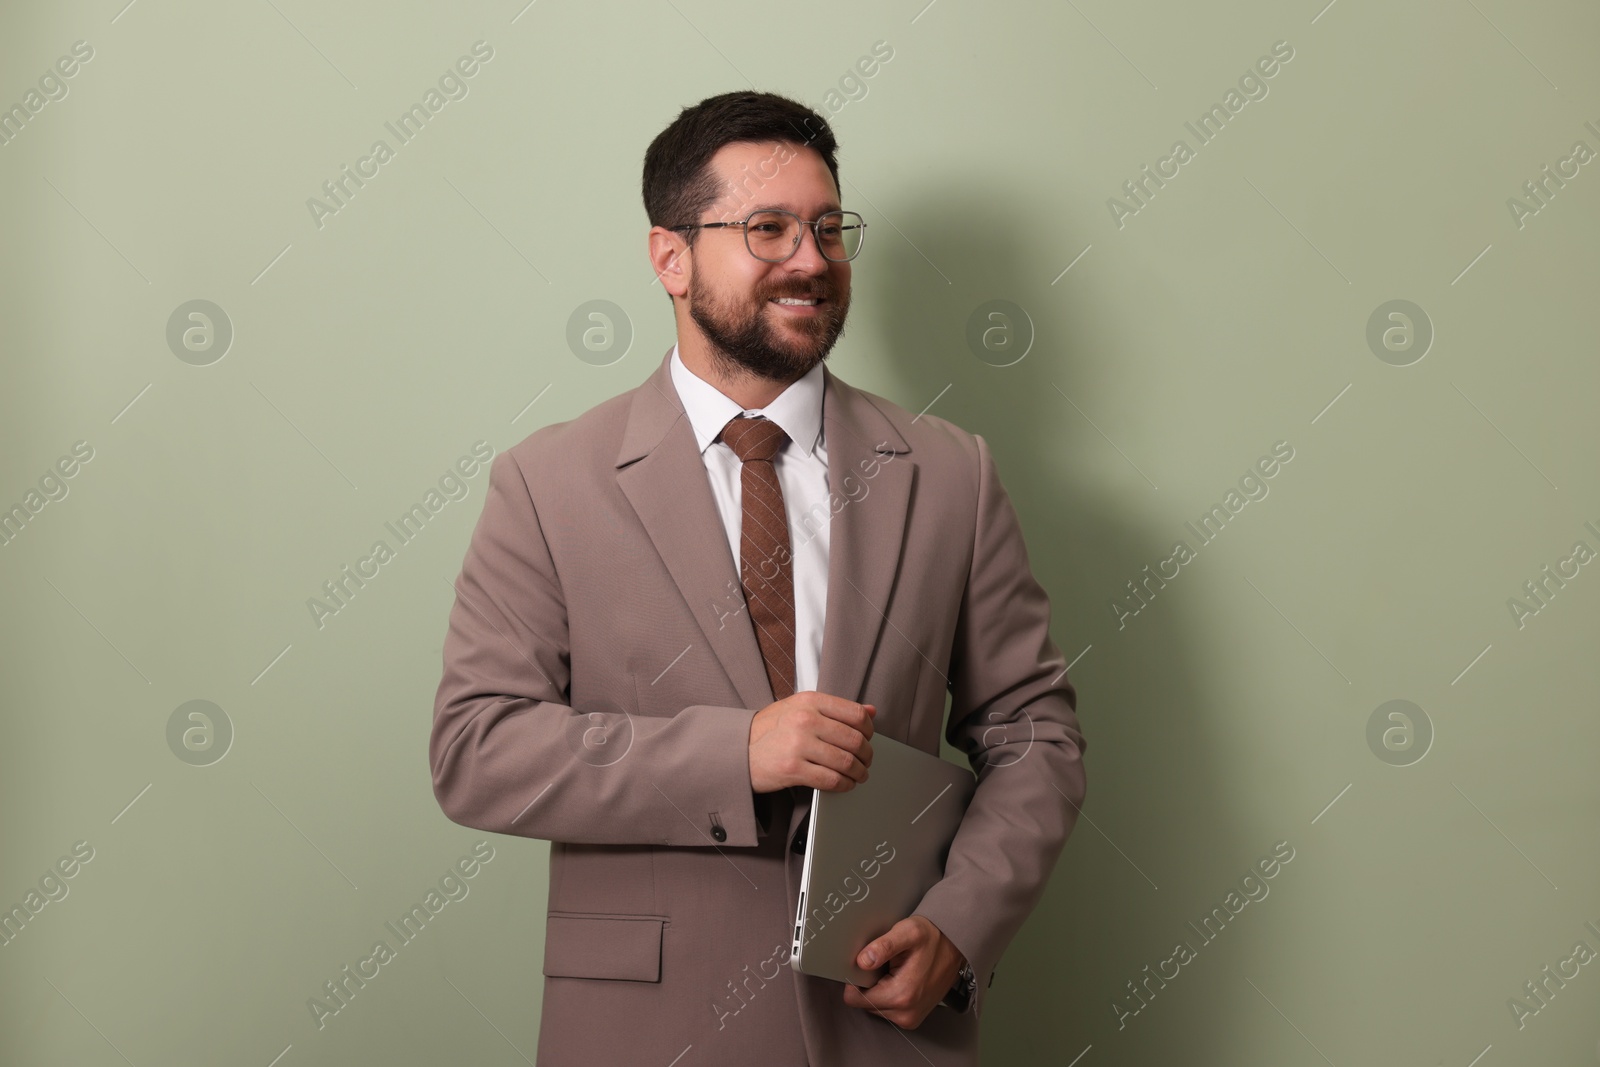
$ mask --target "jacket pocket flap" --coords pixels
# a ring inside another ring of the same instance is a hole
[[[656,917],[641,916],[613,917],[550,914],[547,922],[543,975],[553,976],[659,982],[664,919]]]

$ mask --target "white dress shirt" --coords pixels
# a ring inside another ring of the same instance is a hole
[[[714,440],[732,417],[761,415],[777,423],[789,437],[772,462],[782,491],[790,536],[796,624],[795,692],[816,689],[824,629],[828,567],[830,510],[827,460],[822,421],[825,382],[822,363],[791,384],[765,408],[745,410],[716,387],[691,371],[682,361],[675,344],[669,371],[693,429],[737,569],[739,563],[742,520],[742,462],[727,443]]]

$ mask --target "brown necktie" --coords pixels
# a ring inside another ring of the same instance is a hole
[[[741,459],[741,522],[740,567],[743,590],[775,700],[783,700],[795,692],[795,614],[790,539],[783,496],[772,459],[789,437],[777,423],[766,419],[741,416],[730,419],[719,435]]]

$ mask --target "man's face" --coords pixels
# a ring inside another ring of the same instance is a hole
[[[785,263],[759,261],[747,251],[742,226],[701,230],[689,254],[688,314],[717,352],[757,376],[776,381],[796,380],[825,358],[844,329],[849,306],[851,264],[823,258],[810,227],[803,227],[801,245]],[[724,193],[697,222],[740,221],[757,208],[783,208],[808,221],[841,207],[831,175],[818,152],[795,144],[727,144],[712,157],[711,166],[724,183]],[[781,297],[816,299],[815,306],[784,305],[776,302]]]

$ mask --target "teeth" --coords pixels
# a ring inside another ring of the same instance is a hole
[[[776,302],[783,304],[809,306],[817,304],[818,300],[814,298],[807,299],[795,298],[776,298]]]

